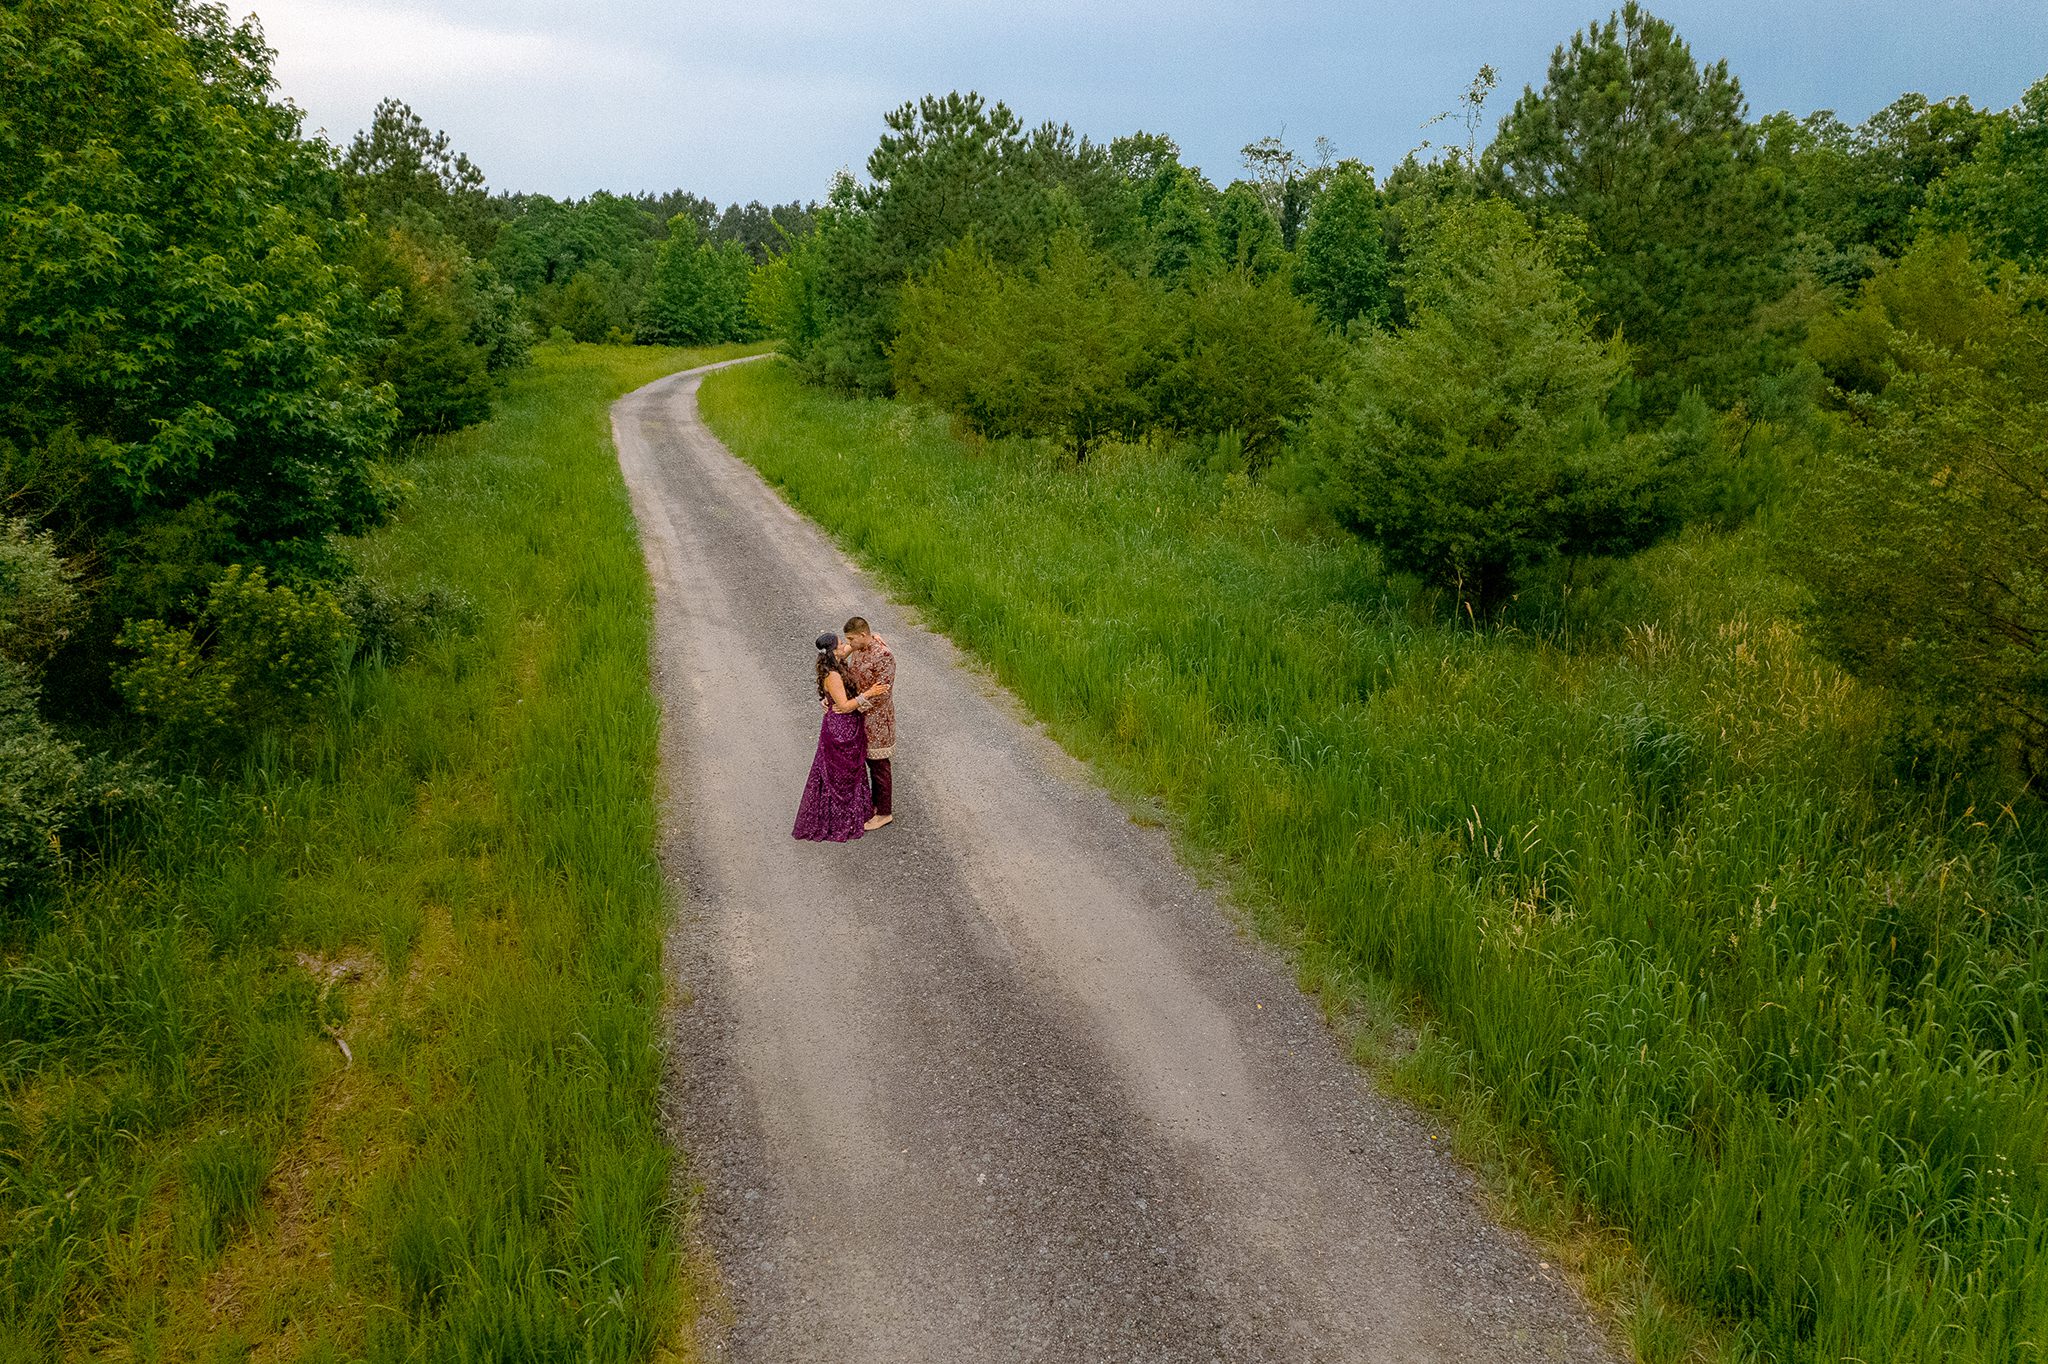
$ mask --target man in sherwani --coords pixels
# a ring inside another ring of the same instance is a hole
[[[873,796],[874,813],[864,826],[869,832],[892,822],[892,760],[895,737],[895,716],[893,690],[896,672],[895,660],[886,642],[872,632],[865,618],[856,615],[846,622],[842,633],[851,647],[844,664],[857,690],[864,691],[879,683],[889,683],[892,691],[862,704],[868,740],[867,763]]]

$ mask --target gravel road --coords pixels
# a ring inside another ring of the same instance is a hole
[[[919,626],[713,437],[696,415],[697,369],[658,381],[618,401],[611,418],[656,594],[657,681],[664,705],[664,855],[681,903],[667,948],[677,989],[667,1110],[703,1192],[701,1230],[723,1278],[728,1310],[707,1314],[706,1358],[781,1364],[979,1364],[984,1361],[1606,1361],[1618,1359],[1562,1276],[1482,1211],[1472,1178],[1431,1140],[1432,1123],[1374,1090],[1296,987],[1289,967],[1180,868],[1161,834],[1140,827],[945,639]],[[789,832],[819,726],[809,641],[859,611],[899,656],[896,824],[846,846],[795,843]]]

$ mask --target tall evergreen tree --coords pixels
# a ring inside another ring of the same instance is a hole
[[[1733,398],[1748,373],[1738,354],[1758,307],[1781,291],[1786,222],[1782,186],[1765,172],[1740,87],[1724,60],[1702,67],[1671,27],[1633,1],[1555,50],[1543,90],[1526,89],[1482,159],[1490,182],[1538,213],[1569,213],[1586,222],[1597,254],[1585,279],[1592,305],[1604,323],[1627,337],[1652,405],[1669,409],[1689,386],[1718,401]]]
[[[464,154],[454,149],[446,133],[429,129],[409,105],[389,97],[378,104],[369,127],[356,134],[340,161],[350,205],[380,224],[424,213],[478,258],[488,254],[500,222],[491,204],[483,172]]]
[[[1152,246],[1150,272],[1160,279],[1177,282],[1213,269],[1220,257],[1216,231],[1204,201],[1201,178],[1191,170],[1177,165],[1162,173],[1156,207],[1149,215]]]
[[[987,104],[978,94],[954,92],[905,104],[885,115],[885,132],[867,161],[868,183],[841,180],[818,217],[820,334],[799,358],[814,376],[851,389],[885,390],[890,381],[889,352],[902,285],[971,233],[986,251],[1006,266],[1037,260],[1057,216],[1046,168],[1058,158],[1057,133],[1029,134],[1005,104]]]

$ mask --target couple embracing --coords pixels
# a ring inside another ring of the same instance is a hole
[[[842,635],[829,632],[817,636],[816,682],[824,713],[818,745],[792,833],[799,840],[847,842],[892,822],[892,760],[896,721],[891,696],[896,662],[885,641],[873,633],[865,619],[856,615],[845,623]]]

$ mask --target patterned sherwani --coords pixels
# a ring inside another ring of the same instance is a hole
[[[879,683],[894,684],[896,669],[893,654],[886,645],[870,636],[866,647],[856,648],[847,655],[844,666],[853,680],[855,692],[862,691]],[[863,706],[868,742],[868,757],[872,760],[892,758],[895,735],[895,713],[893,693],[867,703]]]

